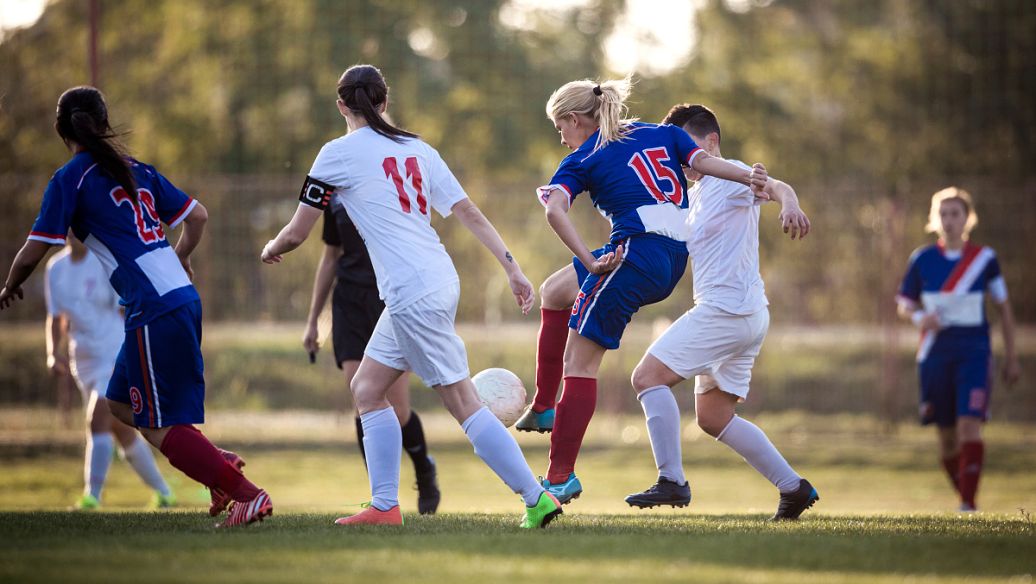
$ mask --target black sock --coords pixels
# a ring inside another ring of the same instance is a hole
[[[431,462],[428,457],[427,448],[421,422],[416,412],[412,411],[410,417],[406,425],[402,427],[402,443],[403,447],[412,459],[416,473],[420,473],[427,472],[431,467]]]
[[[355,425],[359,450],[365,466],[366,468],[366,458],[363,440],[364,434],[361,419],[358,415],[355,418]]]

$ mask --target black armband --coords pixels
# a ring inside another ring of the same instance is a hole
[[[307,176],[299,196],[299,201],[312,207],[322,210],[326,209],[329,205],[336,187],[309,176]]]

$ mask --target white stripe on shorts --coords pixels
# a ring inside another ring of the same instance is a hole
[[[159,399],[152,361],[150,346],[150,338],[148,325],[144,325],[144,332],[145,347],[147,360],[156,415],[156,419],[157,427],[162,427],[162,420]]]
[[[589,320],[590,314],[594,308],[597,301],[609,284],[611,280],[623,265],[621,262],[620,265],[611,272],[605,280],[594,296],[593,300],[583,316],[583,321],[576,333],[582,334],[583,329]],[[628,256],[630,245],[630,241],[629,238],[626,242],[624,252],[624,258]]]

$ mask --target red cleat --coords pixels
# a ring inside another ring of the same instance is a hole
[[[235,501],[231,507],[226,520],[222,523],[217,527],[226,527],[243,526],[258,521],[273,514],[273,508],[272,501],[264,490],[260,490],[256,497],[249,501],[241,502]]]
[[[230,495],[217,487],[210,488],[211,499],[211,503],[209,511],[210,516],[215,517],[222,513],[233,500]],[[246,465],[245,461],[237,454],[226,450],[218,449],[225,459],[232,464],[240,471]]]
[[[341,525],[390,525],[399,526],[403,525],[403,519],[398,504],[387,511],[381,511],[372,506],[367,507],[364,511],[354,515],[337,519],[334,524]]]

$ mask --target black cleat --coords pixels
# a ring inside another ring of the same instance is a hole
[[[820,499],[816,490],[806,479],[801,479],[797,490],[789,493],[781,493],[779,505],[775,514],[771,519],[772,521],[789,520],[797,520],[804,511],[809,508]]]
[[[420,514],[425,515],[435,514],[441,499],[441,494],[437,482],[437,472],[435,463],[433,458],[429,456],[428,459],[430,465],[427,471],[416,473],[416,487],[418,491],[418,509]]]
[[[530,405],[522,415],[515,423],[515,430],[520,431],[547,433],[552,432],[555,415],[555,410],[552,408],[539,413],[534,411]]]
[[[660,476],[655,484],[643,492],[629,495],[624,499],[629,505],[641,508],[649,508],[668,504],[672,507],[687,507],[691,500],[691,490],[687,482],[681,485],[664,477]]]

